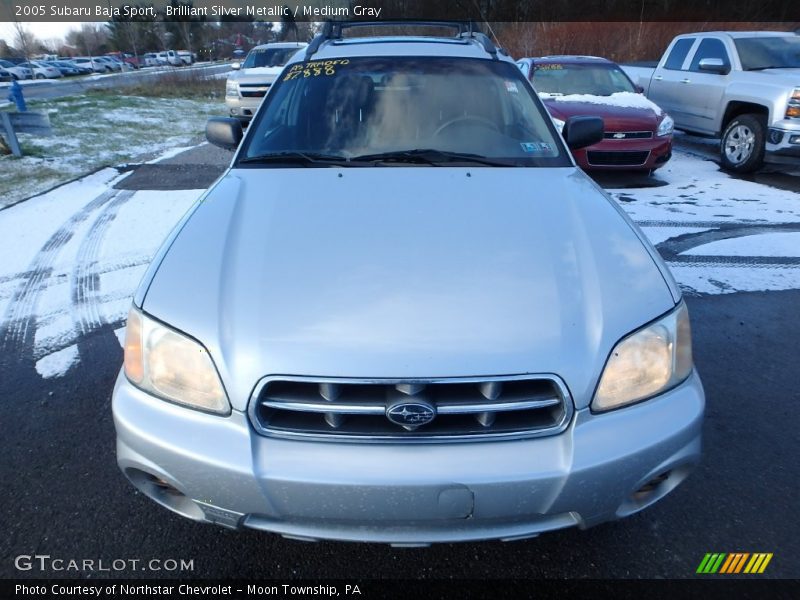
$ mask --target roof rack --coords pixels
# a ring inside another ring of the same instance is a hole
[[[419,20],[383,20],[381,21],[328,21],[324,23],[321,33],[315,36],[306,49],[305,60],[310,60],[324,42],[331,40],[340,40],[344,29],[363,27],[384,27],[415,26],[445,28],[452,28],[457,32],[455,37],[473,39],[479,42],[487,53],[497,60],[498,49],[484,33],[480,32],[473,21]]]

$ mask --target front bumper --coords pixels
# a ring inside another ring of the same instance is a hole
[[[790,164],[800,165],[800,119],[785,119],[770,126],[767,135],[764,160],[769,163]]]
[[[331,539],[413,545],[442,542],[533,537],[544,531],[576,526],[583,528],[631,514],[659,500],[686,478],[700,457],[704,394],[697,374],[676,388],[656,398],[606,414],[593,414],[587,409],[576,411],[569,428],[560,435],[526,440],[432,444],[365,444],[283,440],[256,435],[245,414],[234,410],[229,417],[213,416],[162,401],[132,386],[121,373],[114,390],[113,405],[119,467],[138,489],[159,503],[190,518],[235,528],[246,527],[266,530],[301,539]]]
[[[246,98],[238,96],[236,97],[226,97],[225,101],[231,117],[235,117],[244,120],[251,120],[264,97],[256,97]]]
[[[634,139],[620,140],[606,139],[592,146],[572,151],[576,162],[583,170],[639,170],[652,171],[665,165],[671,157],[672,147],[672,135],[645,139]],[[633,157],[630,162],[621,159],[621,164],[615,164],[614,155]],[[603,156],[600,160],[590,158],[593,156]]]

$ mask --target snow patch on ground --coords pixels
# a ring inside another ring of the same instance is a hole
[[[800,194],[733,177],[722,171],[716,163],[676,150],[670,162],[654,176],[667,184],[659,187],[614,189],[607,190],[639,226],[654,246],[680,236],[731,226],[766,225],[781,223],[800,223]],[[745,234],[696,246],[680,253],[686,257],[698,256],[698,261],[667,263],[680,286],[689,293],[708,294],[732,293],[739,291],[774,291],[788,289],[800,289],[800,265],[783,264],[773,265],[747,261],[749,257],[800,257],[800,234],[793,232],[760,232],[750,235]],[[741,258],[725,262],[701,260],[707,256]]]
[[[738,292],[767,291],[774,291],[800,288],[800,269],[794,268],[786,268],[782,269],[763,267],[754,267],[744,268],[722,265],[709,269],[677,264],[672,264],[670,268],[674,276],[684,290],[691,293],[702,294],[718,294]]]
[[[787,191],[732,177],[721,171],[719,166],[712,161],[702,160],[680,151],[674,151],[672,159],[662,168],[657,171],[655,177],[667,182],[666,186],[645,188],[608,190],[615,197],[625,196],[621,206],[636,222],[661,221],[679,221],[691,226],[692,222],[703,221],[742,223],[761,223],[800,222],[800,194]]]
[[[698,246],[681,253],[683,255],[726,256],[773,257],[796,257],[800,251],[800,233],[786,232],[753,235],[721,240]]]
[[[36,362],[36,370],[43,378],[49,378],[62,376],[74,365],[78,362],[79,356],[77,345],[73,345],[48,355]]]
[[[122,177],[113,169],[106,169],[97,173],[11,207],[0,211],[0,326],[14,315],[13,299],[35,271],[43,278],[41,287],[29,295],[25,309],[35,317],[36,328],[34,338],[33,356],[42,377],[61,376],[78,358],[75,345],[86,326],[91,330],[105,324],[123,324],[131,304],[131,298],[150,261],[171,230],[205,190],[130,192],[112,189],[113,183]],[[104,202],[91,203],[99,197],[105,198]]]
[[[122,328],[119,328],[114,331],[115,335],[117,338],[120,345],[120,347],[124,349],[125,337],[125,327],[120,327]]]

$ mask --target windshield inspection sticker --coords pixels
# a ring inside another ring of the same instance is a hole
[[[524,152],[531,153],[537,153],[542,151],[539,144],[532,142],[521,142],[520,144]]]
[[[292,66],[282,80],[287,81],[298,78],[302,75],[304,78],[322,76],[331,76],[335,74],[337,65],[345,65],[349,63],[349,59],[335,59],[337,60],[315,61],[303,64],[296,64]]]
[[[511,93],[518,93],[518,88],[516,83],[512,81],[505,81],[505,86],[508,92]]]

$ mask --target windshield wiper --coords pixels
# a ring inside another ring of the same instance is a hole
[[[237,162],[240,164],[266,164],[271,163],[294,164],[305,166],[314,165],[337,166],[349,166],[350,162],[346,157],[309,152],[289,151],[284,151],[242,158]]]
[[[454,162],[480,164],[491,166],[513,166],[513,164],[499,160],[491,159],[481,155],[468,153],[453,152],[434,149],[416,149],[410,150],[386,152],[356,156],[351,160],[361,162],[390,163],[406,163],[425,164],[433,166],[441,166],[441,164]]]

